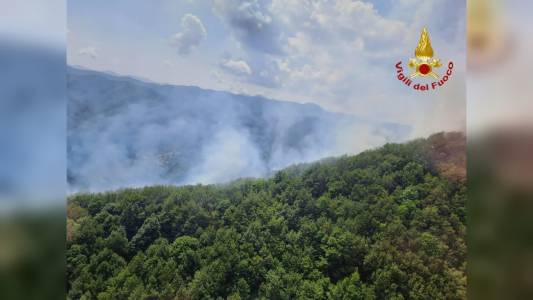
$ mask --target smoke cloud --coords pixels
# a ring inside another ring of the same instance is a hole
[[[160,85],[97,72],[70,68],[68,72],[68,177],[70,192],[110,190],[127,187],[135,187],[158,184],[171,184],[222,183],[244,177],[254,177],[267,176],[275,171],[295,163],[309,162],[330,156],[357,152],[381,145],[388,141],[397,141],[407,138],[410,129],[403,125],[370,121],[347,115],[328,112],[316,105],[271,100],[257,96],[238,95],[225,92],[205,90],[195,87]]]

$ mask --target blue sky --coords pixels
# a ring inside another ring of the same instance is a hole
[[[263,95],[272,98],[298,102],[313,102],[329,110],[355,114],[365,117],[413,125],[413,135],[418,136],[441,130],[463,129],[465,116],[464,57],[465,0],[391,0],[369,1],[340,0],[336,1],[284,0],[213,0],[187,1],[165,0],[143,1],[137,0],[93,1],[69,0],[68,5],[68,64],[145,78],[156,82],[195,86],[238,93]],[[406,88],[395,77],[394,65],[401,60],[405,62],[412,56],[423,26],[428,27],[436,56],[445,62],[453,59],[456,67],[453,77],[445,87],[436,92],[422,93]]]

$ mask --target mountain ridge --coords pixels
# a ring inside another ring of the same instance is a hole
[[[94,70],[78,66],[69,65],[67,68],[69,74],[74,74],[76,73],[86,75],[92,74],[93,75],[101,75],[108,76],[109,79],[117,80],[118,81],[131,80],[141,84],[155,85],[164,88],[188,88],[196,90],[200,90],[212,93],[220,93],[238,97],[240,96],[254,99],[252,98],[280,103],[286,103],[302,105],[314,107],[323,111],[329,112],[316,103],[308,102],[297,102],[266,97],[258,94],[241,94],[229,91],[201,87],[193,85],[186,85],[157,82],[146,78],[122,74],[111,71],[102,71]],[[350,114],[339,112],[333,112],[336,114],[350,116]]]

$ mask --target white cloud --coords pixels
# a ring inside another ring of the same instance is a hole
[[[293,32],[288,32],[286,36],[293,37],[296,33],[305,35],[313,42],[313,46],[322,48],[331,46],[331,41],[338,45],[355,42],[363,43],[367,49],[373,51],[386,49],[387,51],[405,37],[408,27],[405,22],[384,16],[376,9],[372,3],[363,1],[342,0],[327,2],[315,2],[311,4],[303,5],[298,1],[291,1],[273,0],[271,12],[275,14],[284,22],[284,28],[291,28]]]
[[[98,49],[94,47],[91,46],[80,49],[78,52],[78,55],[82,56],[86,56],[92,58],[92,59],[96,59],[98,56]]]
[[[214,9],[231,27],[233,36],[243,45],[241,56],[245,56],[248,63],[254,71],[252,76],[241,76],[238,80],[251,84],[266,95],[271,91],[271,97],[315,102],[329,110],[352,113],[371,118],[376,118],[413,125],[416,133],[421,133],[420,129],[428,124],[428,119],[422,120],[417,116],[426,116],[430,119],[439,121],[432,123],[431,130],[446,129],[462,126],[461,120],[464,100],[461,96],[461,87],[447,85],[446,97],[411,95],[409,90],[401,90],[401,86],[394,85],[392,63],[410,56],[416,44],[423,23],[430,27],[432,40],[435,45],[446,45],[438,49],[443,58],[453,59],[460,64],[457,54],[462,52],[460,46],[461,32],[453,29],[462,19],[461,8],[452,2],[442,0],[428,1],[414,1],[406,0],[385,11],[381,10],[370,1],[341,0],[337,1],[303,1],[299,0],[245,1],[247,11],[239,11],[238,1],[222,0],[213,0],[225,9],[234,8],[224,13],[220,7]],[[252,43],[240,26],[248,22],[272,29],[269,36],[265,31],[257,32],[257,36],[263,36],[262,42],[282,47],[280,52],[257,51],[269,47]],[[424,16],[438,10],[445,18],[434,18],[442,21],[429,22]],[[437,118],[438,114],[446,115],[454,109],[458,112],[454,118],[447,117]],[[454,80],[461,81],[462,77],[458,72]],[[452,100],[443,100],[450,97],[457,98]],[[245,19],[249,21],[238,22]]]
[[[264,1],[248,0],[244,1],[240,0],[213,0],[213,10],[230,28],[235,38],[244,46],[255,51],[271,54],[281,54],[281,40],[280,31],[273,16],[269,11],[269,7]]]
[[[252,70],[246,61],[238,59],[223,59],[219,64],[222,69],[226,71],[235,75],[250,75],[252,74]]]
[[[176,47],[179,54],[182,55],[188,55],[206,39],[207,32],[201,20],[197,16],[190,14],[186,14],[181,21],[182,30],[171,37],[171,43]]]
[[[377,58],[384,60],[395,55],[405,37],[407,26],[403,21],[386,18],[379,13],[371,2],[342,0],[328,2],[289,0],[257,1],[213,0],[213,11],[231,28],[231,33],[243,47],[248,63],[255,72],[250,76],[240,76],[240,80],[263,87],[289,90],[292,95],[300,99],[307,99],[318,102],[329,109],[342,110],[344,105],[336,100],[347,101],[356,95],[361,98],[363,91],[383,75],[383,70],[377,70],[373,61]],[[355,85],[363,85],[358,90]]]

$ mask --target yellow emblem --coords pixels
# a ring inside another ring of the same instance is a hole
[[[415,58],[411,58],[408,63],[408,66],[412,69],[414,69],[414,73],[410,75],[410,78],[421,76],[425,77],[427,76],[431,76],[436,79],[440,77],[432,70],[435,68],[442,67],[441,63],[439,59],[433,58],[433,50],[427,29],[423,28],[418,45],[415,50]]]

